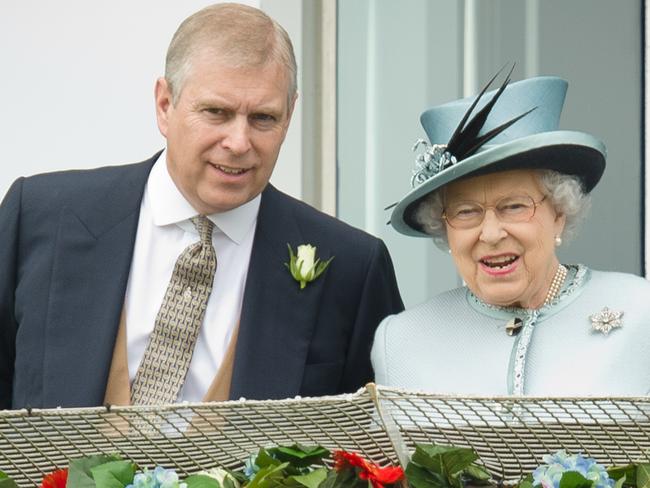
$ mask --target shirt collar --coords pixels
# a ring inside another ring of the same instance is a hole
[[[158,226],[175,225],[183,224],[198,213],[185,198],[172,180],[167,168],[165,150],[155,163],[148,178],[146,190],[150,204],[154,225]],[[236,208],[224,212],[212,214],[207,216],[226,236],[236,243],[240,243],[253,226],[257,218],[261,199],[261,195],[257,195],[254,199]]]

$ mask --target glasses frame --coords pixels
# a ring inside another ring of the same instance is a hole
[[[442,217],[449,226],[458,230],[464,230],[473,229],[480,226],[484,221],[488,209],[492,209],[494,211],[495,215],[500,222],[511,223],[520,223],[529,222],[534,216],[538,207],[547,199],[548,195],[544,194],[542,198],[538,201],[537,201],[532,197],[528,195],[518,195],[506,196],[498,200],[495,205],[483,205],[477,202],[476,203],[483,209],[482,218],[478,223],[469,227],[462,227],[454,226],[447,217],[446,208],[443,208]],[[499,213],[495,210],[499,203],[505,199],[514,197],[516,196],[527,196],[533,203],[533,210],[530,216],[526,220],[511,222],[504,221],[499,217]]]

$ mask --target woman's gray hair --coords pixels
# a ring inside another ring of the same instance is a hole
[[[174,104],[178,98],[196,55],[206,50],[217,60],[228,63],[234,67],[257,67],[264,66],[270,61],[278,62],[286,71],[289,84],[288,99],[289,105],[297,92],[297,68],[292,43],[286,31],[274,20],[260,10],[253,7],[235,3],[222,3],[209,6],[195,13],[182,22],[172,39],[167,52],[165,67],[165,78],[170,86]]]
[[[575,234],[579,225],[584,218],[590,207],[591,199],[590,195],[584,192],[580,179],[575,176],[563,174],[552,170],[537,170],[539,180],[556,212],[567,217],[562,237],[565,241],[572,238]],[[423,231],[432,236],[434,243],[440,248],[444,250],[448,249],[447,235],[445,222],[442,216],[444,208],[444,187],[433,192],[423,199],[414,214],[415,221],[421,226]]]

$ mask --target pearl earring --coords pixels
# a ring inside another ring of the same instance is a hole
[[[554,239],[555,245],[557,247],[558,247],[562,245],[562,240],[561,236],[557,235],[556,235]]]

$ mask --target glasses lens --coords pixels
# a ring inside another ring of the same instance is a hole
[[[517,195],[506,197],[500,200],[495,207],[496,212],[500,220],[507,222],[521,222],[529,220],[533,215],[535,211],[535,202],[530,196],[524,195]]]
[[[482,206],[475,202],[459,202],[447,208],[445,211],[447,221],[452,227],[459,228],[470,228],[480,224],[483,218],[484,210]]]
[[[532,197],[525,195],[514,195],[500,199],[494,207],[490,206],[484,207],[481,203],[469,201],[455,203],[446,208],[444,213],[447,223],[454,228],[463,229],[467,229],[475,227],[481,224],[485,214],[486,208],[493,208],[499,220],[503,222],[524,222],[530,220],[535,212],[536,204]]]

